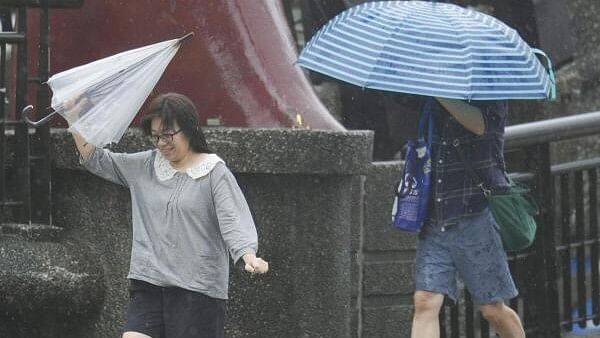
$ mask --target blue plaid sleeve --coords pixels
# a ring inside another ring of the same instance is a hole
[[[508,103],[505,101],[474,101],[470,103],[477,107],[481,110],[485,126],[485,130],[484,134],[489,134],[495,132],[502,132],[505,124],[508,107]]]

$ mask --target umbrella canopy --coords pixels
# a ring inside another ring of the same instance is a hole
[[[346,10],[335,17],[322,27],[301,52],[297,63],[304,67],[365,88],[377,89],[421,95],[468,100],[531,99],[553,99],[555,95],[555,82],[550,60],[542,51],[529,47],[515,30],[489,15],[451,4],[421,1],[383,1],[365,3]],[[548,61],[548,72],[535,55],[540,54]]]
[[[66,118],[70,125],[69,130],[78,133],[89,143],[100,146],[118,142],[158,81],[184,39],[191,35],[191,33],[181,38],[174,39],[127,51],[53,75],[47,82],[53,93],[51,105],[55,112]],[[81,113],[75,118],[69,114],[69,107],[74,102],[82,99],[87,99],[85,107]]]

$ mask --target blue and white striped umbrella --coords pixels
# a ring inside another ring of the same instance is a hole
[[[349,9],[339,14],[322,27],[301,52],[297,63],[306,68],[366,88],[430,96],[469,100],[536,99],[555,99],[555,81],[550,60],[542,51],[530,47],[515,30],[489,15],[451,4],[422,1],[382,1],[362,4]],[[547,60],[548,70],[539,62],[536,54],[540,54]]]

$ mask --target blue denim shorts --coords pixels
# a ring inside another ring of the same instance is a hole
[[[480,213],[461,217],[455,222],[444,227],[440,223],[430,222],[424,226],[419,235],[416,258],[415,285],[416,290],[435,292],[447,295],[456,302],[459,292],[456,279],[461,278],[465,286],[471,295],[474,303],[478,305],[495,303],[516,297],[518,294],[507,263],[507,257],[502,245],[498,226],[488,208]]]

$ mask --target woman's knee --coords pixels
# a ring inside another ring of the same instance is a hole
[[[500,303],[489,304],[481,305],[480,307],[480,311],[482,315],[487,321],[491,323],[495,323],[501,320],[501,318],[507,314],[506,312],[507,308],[505,304],[500,302]]]
[[[427,313],[437,315],[440,310],[444,300],[444,295],[437,293],[425,291],[415,291],[414,298],[415,314],[423,314]]]

